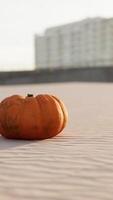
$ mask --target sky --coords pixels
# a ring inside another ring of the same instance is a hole
[[[76,21],[81,20],[88,17],[113,17],[113,0],[0,0],[0,70],[25,70],[34,68],[34,34],[42,34],[46,28],[53,26],[64,24]]]

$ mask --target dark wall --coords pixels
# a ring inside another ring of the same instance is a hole
[[[74,68],[69,69],[65,69],[47,70],[28,71],[10,72],[1,72],[0,75],[0,84],[19,84],[34,83],[38,83],[57,82],[63,82],[76,81],[99,82],[113,82],[113,67],[94,67],[92,68],[78,68],[74,69]]]

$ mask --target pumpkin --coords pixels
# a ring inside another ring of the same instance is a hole
[[[14,95],[6,98],[0,103],[0,131],[1,135],[7,138],[12,139],[45,139],[50,138],[57,135],[58,134],[63,130],[66,124],[68,116],[66,108],[64,104],[61,100],[54,96],[46,94],[42,94],[35,96],[29,94],[25,97],[24,97],[18,95]]]

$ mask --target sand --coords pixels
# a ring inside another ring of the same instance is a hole
[[[97,83],[65,83],[61,84],[26,85],[10,86],[0,86],[0,100],[12,94],[18,94],[25,95],[28,93],[32,93],[36,94],[41,93],[50,93],[59,96],[65,103],[69,112],[69,120],[68,125],[60,135],[51,139],[40,141],[25,141],[7,140],[0,136],[0,199],[3,200],[36,200],[109,200],[113,200],[113,91],[113,84]]]

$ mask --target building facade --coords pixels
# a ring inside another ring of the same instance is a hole
[[[107,18],[88,18],[79,22],[72,23],[65,25],[50,28],[46,30],[43,36],[41,36],[35,35],[35,58],[36,68],[38,69],[51,68],[49,69],[60,68],[67,68],[90,67],[113,66],[113,18],[105,19]]]

